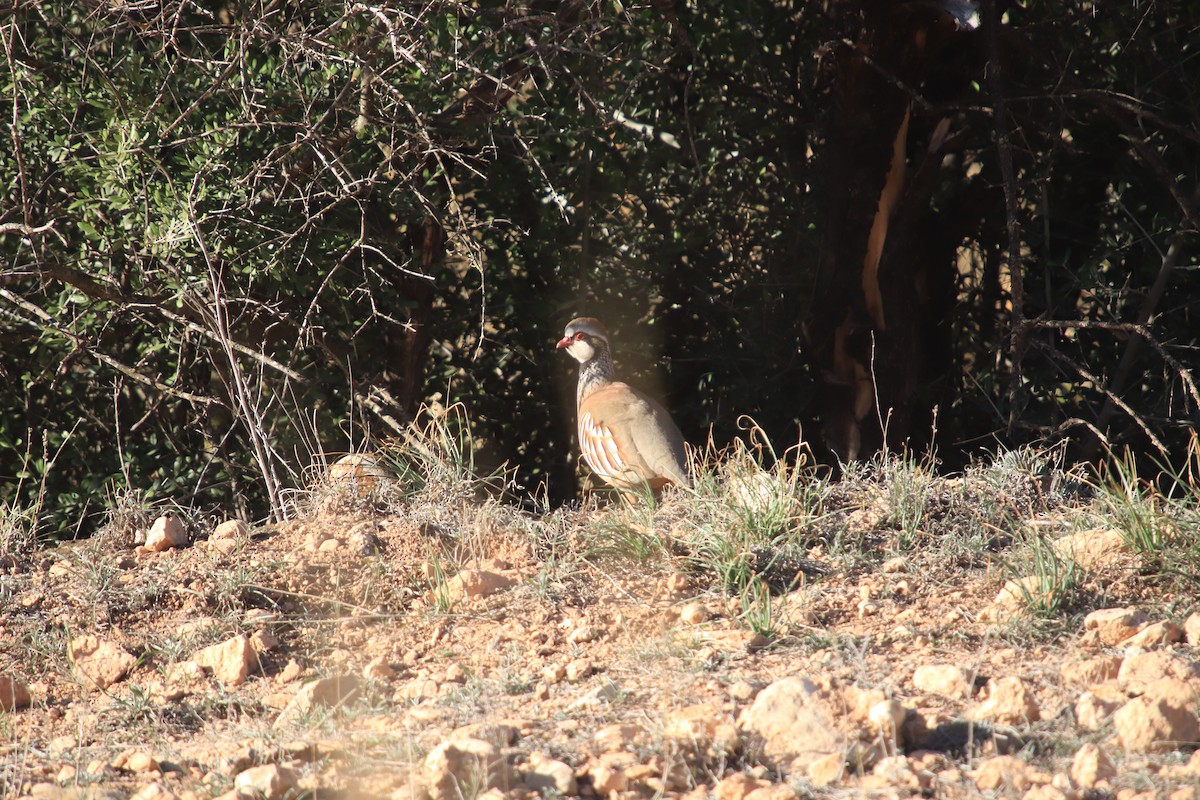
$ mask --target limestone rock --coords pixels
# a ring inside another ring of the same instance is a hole
[[[507,589],[514,585],[514,580],[502,574],[485,570],[466,569],[461,571],[447,581],[446,592],[448,599],[453,602],[465,599],[483,598]]]
[[[612,765],[600,765],[591,769],[592,785],[595,792],[599,797],[610,797],[613,792],[625,792],[628,787],[628,780],[623,767]]]
[[[217,679],[228,686],[238,686],[245,682],[250,673],[257,669],[259,665],[258,654],[249,636],[242,634],[218,644],[206,647],[193,654],[192,660],[201,667],[212,672]]]
[[[707,606],[700,602],[691,602],[686,604],[679,609],[679,618],[682,623],[689,625],[697,625],[706,621],[711,617],[711,613]]]
[[[807,778],[814,785],[820,787],[831,786],[842,779],[846,769],[846,757],[841,753],[830,753],[815,760],[807,767]]]
[[[1052,779],[1050,775],[1037,769],[1017,757],[1003,755],[985,759],[979,763],[973,777],[978,789],[988,791],[1008,787],[1021,791],[1027,790],[1035,785],[1048,784]]]
[[[612,724],[601,728],[593,734],[593,739],[600,748],[606,750],[620,750],[631,748],[645,738],[646,732],[642,726],[627,723],[625,724]]]
[[[389,662],[386,656],[380,655],[371,660],[363,669],[363,676],[370,680],[377,680],[384,681],[392,679],[396,676],[396,670]]]
[[[742,730],[761,738],[762,754],[767,763],[797,776],[805,775],[810,765],[827,756],[836,755],[842,759],[849,743],[847,736],[838,730],[831,715],[822,705],[818,686],[805,677],[796,676],[778,680],[760,692],[753,703],[739,716],[738,725]]]
[[[1005,583],[994,599],[987,618],[994,621],[1023,610],[1031,603],[1049,603],[1052,599],[1050,590],[1043,586],[1043,581],[1038,575],[1011,579]]]
[[[1052,547],[1060,557],[1072,560],[1082,568],[1090,570],[1100,569],[1113,563],[1129,550],[1122,532],[1115,528],[1102,529],[1098,528],[1079,532],[1061,537],[1053,542]]]
[[[1085,631],[1094,631],[1100,643],[1106,645],[1116,645],[1130,638],[1148,624],[1149,620],[1146,614],[1138,609],[1130,607],[1120,608],[1099,609],[1088,614],[1084,620]]]
[[[1131,651],[1122,661],[1117,678],[1122,689],[1131,694],[1141,694],[1146,686],[1165,678],[1172,678],[1180,680],[1192,680],[1200,678],[1200,663],[1182,657],[1172,652],[1161,650]]]
[[[593,665],[591,661],[586,659],[575,659],[567,664],[565,670],[565,676],[568,681],[575,682],[583,679],[591,675],[593,671]]]
[[[768,783],[768,785],[757,788],[745,795],[745,800],[797,800],[799,796],[796,790],[786,783]]]
[[[1183,627],[1187,643],[1193,647],[1200,646],[1200,611],[1190,615],[1185,621]]]
[[[528,766],[524,772],[524,783],[529,788],[544,795],[567,797],[579,794],[573,768],[564,762],[546,756],[538,752],[531,753]]]
[[[272,800],[289,796],[297,789],[298,777],[291,769],[274,764],[266,764],[246,769],[238,774],[234,782],[234,789],[239,797],[258,798],[265,800]]]
[[[178,796],[160,782],[155,781],[141,787],[137,792],[130,797],[130,800],[177,800]]]
[[[884,737],[885,741],[901,744],[904,736],[903,725],[907,715],[907,709],[897,700],[893,698],[880,701],[871,706],[867,714],[869,722],[875,727],[872,733]]]
[[[185,547],[188,543],[188,535],[185,527],[178,517],[169,512],[156,519],[146,536],[146,542],[140,549],[144,552],[161,552],[172,548]]]
[[[237,519],[229,519],[216,526],[210,536],[210,541],[215,540],[239,540],[247,538],[250,530],[248,524],[241,520]]]
[[[1200,722],[1191,708],[1178,706],[1163,699],[1143,696],[1132,699],[1116,711],[1113,716],[1114,727],[1123,746],[1129,750],[1169,750],[1177,748],[1181,743],[1192,743],[1200,741]]]
[[[1091,690],[1084,692],[1077,700],[1074,707],[1075,718],[1078,726],[1086,730],[1098,730],[1106,723],[1113,713],[1127,701],[1127,696],[1121,692],[1114,681],[1093,686]]]
[[[986,689],[986,697],[975,709],[972,716],[976,719],[994,721],[1001,724],[1018,725],[1038,721],[1040,717],[1040,709],[1032,692],[1021,678],[1013,676],[989,680]]]
[[[741,737],[733,721],[725,717],[720,708],[711,705],[699,704],[674,711],[669,714],[664,723],[663,736],[685,749],[708,755],[732,755],[741,748]]]
[[[1120,657],[1103,655],[1081,661],[1065,663],[1060,667],[1060,675],[1065,683],[1086,686],[1090,686],[1117,678],[1122,661]]]
[[[1170,620],[1165,620],[1148,625],[1124,642],[1125,645],[1150,649],[1180,642],[1184,639],[1184,630]]]
[[[9,712],[28,707],[31,702],[31,696],[26,685],[12,676],[0,675],[0,711]]]
[[[1115,767],[1104,750],[1094,743],[1089,742],[1082,746],[1074,757],[1070,773],[1072,780],[1081,788],[1085,790],[1092,790],[1100,780],[1108,780],[1113,778],[1117,775]]]
[[[1040,784],[1031,788],[1022,796],[1022,800],[1069,800],[1067,792],[1063,789],[1051,784]],[[1077,793],[1072,793],[1072,797],[1076,797]]]
[[[919,691],[956,698],[962,698],[970,695],[970,685],[966,671],[957,665],[949,664],[929,664],[918,667],[914,672],[912,678],[913,686]]]
[[[137,659],[118,644],[91,634],[78,637],[70,642],[69,653],[76,677],[87,686],[93,686],[102,690],[125,678],[137,663]]]
[[[511,771],[499,748],[493,744],[479,739],[466,738],[447,741],[434,748],[425,759],[424,770],[426,785],[432,800],[457,800],[495,788],[507,789],[512,782]]]
[[[250,642],[255,652],[261,654],[277,650],[280,646],[280,641],[274,633],[266,630],[260,630],[251,635]]]
[[[756,778],[741,771],[730,775],[718,782],[714,788],[714,794],[717,800],[743,800],[754,791],[771,786],[770,782],[760,778]]]
[[[358,693],[360,686],[358,678],[352,675],[343,675],[310,681],[304,684],[276,719],[273,727],[280,728],[292,723],[318,707],[334,707],[347,701]]]

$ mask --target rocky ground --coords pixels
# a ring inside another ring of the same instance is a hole
[[[1163,569],[1163,551],[1148,552],[1104,499],[1037,468],[994,467],[954,479],[938,478],[914,465],[810,483],[805,472],[757,471],[743,458],[720,466],[705,497],[669,496],[656,509],[605,500],[543,515],[463,492],[409,494],[379,503],[377,476],[319,497],[295,520],[273,526],[162,517],[142,531],[127,518],[90,540],[4,556],[0,593],[0,797],[344,797],[452,800],[553,797],[767,800],[838,796],[1194,799],[1200,784],[1200,614],[1192,571]],[[1164,521],[1159,542],[1192,540],[1176,519]]]

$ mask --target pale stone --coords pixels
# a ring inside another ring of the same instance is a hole
[[[568,644],[585,644],[597,640],[600,636],[600,632],[593,625],[583,624],[575,628],[567,637]]]
[[[1085,631],[1094,631],[1102,645],[1115,645],[1127,640],[1148,624],[1149,620],[1144,612],[1133,607],[1100,609],[1088,614],[1084,620]]]
[[[530,789],[545,795],[552,795],[562,797],[575,796],[578,792],[574,769],[564,762],[546,756],[538,752],[530,754],[529,763],[524,772],[524,783]]]
[[[717,800],[742,800],[753,791],[769,786],[770,782],[741,772],[731,774],[716,783],[713,792]]]
[[[1117,678],[1122,661],[1120,657],[1103,655],[1081,661],[1065,663],[1060,667],[1060,674],[1064,682],[1070,684],[1088,686]]]
[[[1183,627],[1187,643],[1193,647],[1200,646],[1200,612],[1190,614],[1185,621]]]
[[[229,519],[216,526],[210,536],[210,541],[215,540],[232,540],[245,539],[249,534],[249,526],[244,521],[237,519]]]
[[[1170,620],[1165,620],[1146,626],[1123,643],[1127,646],[1143,647],[1148,649],[1181,642],[1184,638],[1184,630]]]
[[[353,553],[363,557],[373,556],[381,553],[385,548],[384,542],[375,534],[376,523],[361,523],[351,528],[345,537],[346,547]]]
[[[1064,790],[1051,784],[1041,784],[1031,788],[1022,796],[1022,800],[1068,800],[1068,795]]]
[[[885,560],[881,566],[881,572],[885,574],[896,574],[906,572],[908,565],[907,559],[897,556]]]
[[[677,597],[686,595],[691,591],[692,585],[692,579],[686,574],[677,572],[670,575],[662,582],[662,588],[661,593],[669,597]]]
[[[1051,590],[1043,586],[1043,580],[1037,575],[1012,579],[1006,582],[997,594],[993,601],[993,609],[1003,611],[1016,611],[1025,609],[1030,603],[1048,603],[1053,599]],[[1002,613],[993,615],[993,618],[1004,615]]]
[[[1168,677],[1147,683],[1141,688],[1142,697],[1153,700],[1162,700],[1170,704],[1183,708],[1194,708],[1200,701],[1200,687],[1196,682],[1175,678]]]
[[[1183,658],[1171,652],[1162,650],[1131,651],[1122,661],[1117,678],[1122,688],[1132,694],[1141,693],[1146,686],[1164,678],[1173,678],[1181,680],[1192,680],[1200,678],[1200,663]]]
[[[733,755],[741,748],[741,737],[734,723],[724,715],[720,709],[711,705],[700,704],[673,711],[668,714],[663,726],[663,737],[673,740],[680,746],[700,753]]]
[[[446,741],[436,747],[429,753],[424,762],[425,782],[432,800],[457,800],[495,788],[507,789],[512,782],[511,771],[499,748],[493,744],[479,739],[468,738]]]
[[[128,772],[138,773],[152,771],[161,771],[160,765],[155,758],[145,751],[135,751],[129,755],[125,763],[124,767]]]
[[[1054,541],[1052,547],[1060,557],[1072,560],[1081,567],[1090,570],[1100,569],[1113,563],[1130,550],[1123,534],[1118,528],[1086,530],[1064,536]]]
[[[530,727],[529,723],[523,720],[512,719],[496,722],[485,722],[471,723],[456,728],[449,734],[448,739],[467,739],[471,738],[484,740],[502,748],[516,745],[522,734],[522,730]]]
[[[586,659],[576,659],[567,664],[565,670],[565,676],[568,681],[572,682],[576,682],[585,678],[591,675],[593,670],[592,662]]]
[[[392,679],[396,674],[395,670],[388,661],[385,656],[380,655],[370,661],[363,669],[363,674],[366,679],[384,681]]]
[[[1104,750],[1094,743],[1089,742],[1083,745],[1076,754],[1073,760],[1070,773],[1072,780],[1081,788],[1087,790],[1093,789],[1099,780],[1108,780],[1115,777],[1117,773],[1115,767]]]
[[[882,778],[887,787],[894,787],[917,791],[922,790],[922,781],[914,770],[907,757],[901,755],[883,758],[875,765],[872,771],[872,775]]]
[[[12,676],[0,675],[0,711],[9,712],[28,707],[31,702],[30,692],[26,685]]]
[[[923,692],[942,695],[947,697],[958,698],[969,696],[971,687],[966,671],[957,665],[949,664],[928,664],[918,667],[913,674],[912,681],[914,688]]]
[[[216,679],[229,686],[238,686],[245,682],[250,673],[258,668],[259,664],[258,654],[248,636],[242,634],[218,644],[206,647],[193,654],[192,660],[203,668],[212,672]]]
[[[296,721],[314,709],[321,707],[334,707],[346,702],[358,693],[360,685],[359,681],[354,675],[344,675],[310,681],[305,683],[280,714],[273,726],[277,728],[283,727]]]
[[[753,699],[758,692],[760,687],[750,682],[744,680],[740,680],[729,686],[728,692],[731,698],[740,702],[747,702]]]
[[[813,761],[808,765],[806,773],[809,780],[814,786],[821,787],[830,786],[841,780],[845,772],[846,759],[842,753],[829,753]]]
[[[250,642],[255,652],[260,654],[270,652],[278,649],[281,643],[277,636],[269,631],[257,631],[251,635]]]
[[[76,676],[84,685],[93,686],[102,690],[125,678],[137,663],[137,659],[118,644],[92,635],[86,635],[75,638],[70,644],[69,651]]]
[[[173,792],[161,783],[156,781],[145,785],[129,798],[132,800],[178,800],[178,796]]]
[[[287,683],[299,678],[303,671],[303,669],[295,659],[290,659],[283,669],[274,678],[280,683]]]
[[[744,800],[796,800],[799,796],[795,789],[785,783],[777,783],[757,788],[745,795]],[[697,787],[702,790],[704,787]],[[699,800],[703,800],[702,796]]]
[[[857,606],[857,614],[859,619],[864,619],[871,616],[877,615],[881,611],[882,606],[878,601],[870,599],[862,599]]]
[[[986,689],[986,698],[974,709],[973,718],[983,720],[991,720],[1002,724],[1017,725],[1038,721],[1040,717],[1040,709],[1032,692],[1019,677],[1009,676],[1002,678],[989,680]]]
[[[183,547],[188,544],[188,535],[185,527],[174,513],[167,513],[157,518],[146,536],[146,541],[143,547],[145,552],[161,552],[173,548]]]
[[[1077,725],[1086,730],[1098,730],[1105,724],[1115,711],[1127,701],[1127,697],[1113,682],[1097,685],[1082,694],[1075,703],[1074,709]]]
[[[812,763],[831,754],[844,755],[849,743],[846,736],[838,730],[827,709],[821,705],[818,686],[807,678],[796,676],[778,680],[760,692],[753,703],[741,713],[737,724],[741,729],[760,738],[762,742],[762,755],[767,763],[794,774],[804,775]]]
[[[298,776],[290,769],[274,764],[267,764],[246,769],[238,774],[234,782],[235,792],[240,796],[270,800],[287,796],[294,792],[298,784]]]
[[[606,750],[622,750],[633,746],[645,736],[645,729],[639,725],[627,724],[612,724],[601,728],[593,734],[593,739],[600,748]]]
[[[1138,697],[1126,703],[1112,715],[1114,727],[1123,747],[1129,750],[1174,750],[1181,744],[1200,741],[1200,722],[1190,708],[1176,706],[1164,700],[1145,697]]]
[[[979,763],[973,777],[978,789],[985,791],[1000,789],[1007,786],[1022,792],[1035,785],[1051,783],[1052,777],[1016,757],[1003,755],[985,759]]]
[[[499,573],[483,570],[467,569],[461,571],[447,581],[445,590],[447,598],[452,602],[467,599],[483,598],[507,589],[514,585],[514,581],[510,578]]]
[[[68,735],[60,735],[50,740],[47,745],[47,749],[51,757],[57,758],[79,747],[79,741],[74,736]]]
[[[711,612],[705,604],[698,602],[692,602],[686,604],[679,609],[679,617],[681,622],[688,625],[698,625],[707,621],[711,616]]]
[[[593,789],[599,797],[609,797],[615,792],[625,792],[628,787],[628,780],[624,768],[613,765],[598,765],[590,770]]]

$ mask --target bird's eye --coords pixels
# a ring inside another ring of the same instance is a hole
[[[574,336],[574,341],[583,341],[587,339],[589,335],[584,332],[577,332]]]

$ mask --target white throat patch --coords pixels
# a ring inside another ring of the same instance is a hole
[[[576,360],[582,364],[592,359],[595,354],[595,350],[589,341],[583,339],[572,341],[566,348],[567,352]]]

